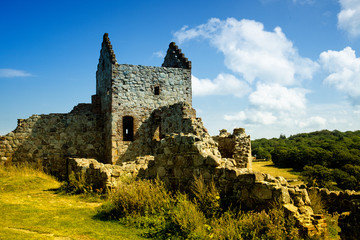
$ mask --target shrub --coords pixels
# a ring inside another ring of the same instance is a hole
[[[326,213],[325,206],[325,204],[320,194],[315,190],[312,190],[308,191],[308,194],[311,202],[311,206],[315,214],[322,214]]]
[[[107,215],[111,218],[116,218],[125,217],[133,215],[142,216],[148,216],[154,214],[162,214],[170,209],[173,199],[161,181],[157,180],[153,182],[146,180],[140,180],[136,181],[135,180],[127,182],[122,181],[116,191],[110,195],[110,202],[104,205],[101,211],[103,212],[99,215],[105,216]]]
[[[197,209],[199,207],[188,199],[187,195],[178,193],[176,197],[176,204],[172,210],[169,214],[165,225],[163,229],[152,235],[152,237],[162,238],[166,239],[170,235],[172,239],[178,237],[182,239],[206,239],[207,233],[206,226],[206,219],[203,213]]]
[[[259,212],[252,212],[235,214],[230,211],[225,212],[220,218],[213,219],[211,224],[212,230],[209,236],[213,239],[277,239],[299,239],[298,229],[295,226],[295,220],[291,218],[289,219],[285,218],[283,209],[271,209],[267,214],[265,211]]]
[[[195,179],[191,189],[192,193],[195,197],[195,202],[198,206],[199,208],[205,215],[208,218],[214,217],[220,214],[221,209],[220,206],[220,195],[217,189],[216,188],[214,181],[213,182],[212,180],[208,186],[204,183],[205,182],[201,174],[199,178],[195,177],[194,176]]]
[[[60,188],[59,191],[61,192],[63,191],[69,194],[77,194],[88,193],[92,193],[93,191],[92,185],[86,182],[86,178],[84,174],[80,173],[75,174],[74,172],[71,172],[68,177],[68,181],[64,182]]]
[[[301,172],[301,179],[310,187],[321,187],[330,188],[332,187],[333,175],[332,169],[329,169],[323,166],[319,165],[316,165],[312,166],[305,166],[303,172]]]

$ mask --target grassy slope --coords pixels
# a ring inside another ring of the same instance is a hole
[[[117,222],[106,221],[102,221],[92,218],[96,213],[96,208],[102,204],[101,199],[95,202],[88,199],[77,196],[71,196],[56,194],[52,189],[60,187],[60,183],[51,177],[39,172],[28,169],[14,169],[6,170],[0,167],[0,239],[142,239],[137,235],[141,234],[139,230],[123,226]]]
[[[275,166],[273,162],[271,161],[263,161],[259,162],[253,162],[252,165],[252,169],[255,171],[266,173],[276,177],[277,176],[282,176],[288,180],[297,180],[299,177],[299,173],[292,170],[294,169],[290,168],[282,168]],[[296,181],[297,184],[301,182],[297,181]]]

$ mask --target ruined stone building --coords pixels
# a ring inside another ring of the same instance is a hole
[[[116,186],[120,175],[130,175],[140,178],[153,178],[158,177],[165,182],[166,186],[186,191],[190,188],[195,177],[202,176],[206,184],[213,180],[223,196],[227,198],[234,205],[239,204],[249,209],[264,208],[274,202],[280,203],[294,216],[308,233],[323,233],[324,221],[313,213],[306,189],[289,185],[285,179],[251,171],[251,151],[250,136],[246,136],[244,128],[235,128],[232,134],[223,129],[218,136],[211,137],[204,126],[201,119],[196,117],[196,112],[192,107],[191,63],[174,43],[170,43],[164,62],[161,67],[154,67],[124,64],[118,64],[108,36],[104,34],[96,76],[96,92],[90,104],[77,104],[70,113],[62,114],[34,115],[26,119],[19,119],[15,130],[4,136],[0,136],[0,164],[6,164],[26,162],[35,163],[43,166],[45,170],[61,179],[66,179],[70,173],[84,174],[87,182],[97,189],[110,189]]]
[[[92,104],[78,104],[69,114],[34,115],[27,119],[19,119],[17,129],[5,136],[1,137],[0,144],[0,156],[2,162],[18,162],[25,161],[42,163],[48,170],[57,176],[63,177],[67,174],[66,165],[66,159],[70,157],[81,158],[92,158],[102,163],[118,165],[134,161],[140,157],[152,158],[161,139],[170,134],[180,133],[207,134],[206,130],[203,126],[200,119],[196,118],[196,111],[192,109],[191,64],[178,47],[172,42],[169,46],[164,62],[161,67],[154,67],[124,64],[118,64],[107,33],[104,34],[96,76],[96,94],[92,96]],[[234,154],[236,161],[243,167],[247,167],[250,157],[250,137],[247,142],[247,150]],[[232,154],[226,149],[226,158],[232,158]],[[218,137],[220,146],[223,141]]]

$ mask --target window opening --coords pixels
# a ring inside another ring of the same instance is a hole
[[[125,116],[124,118],[123,116],[123,140],[126,141],[132,141],[134,140],[134,136],[133,117],[129,116]]]
[[[160,87],[159,86],[155,86],[154,90],[154,94],[157,95],[161,94],[160,93]]]

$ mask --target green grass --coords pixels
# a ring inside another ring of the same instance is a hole
[[[140,239],[141,230],[127,227],[121,224],[117,221],[102,221],[93,217],[97,214],[97,209],[104,201],[99,198],[90,198],[82,196],[74,196],[56,193],[55,189],[59,188],[61,184],[52,177],[28,167],[17,168],[13,167],[8,168],[0,167],[0,239]]]
[[[252,170],[260,172],[267,173],[275,177],[280,176],[284,177],[288,180],[297,180],[293,182],[297,184],[298,184],[302,183],[297,179],[299,179],[299,175],[300,173],[295,171],[291,168],[282,168],[275,166],[273,162],[270,160],[271,161],[266,161],[252,162]]]

